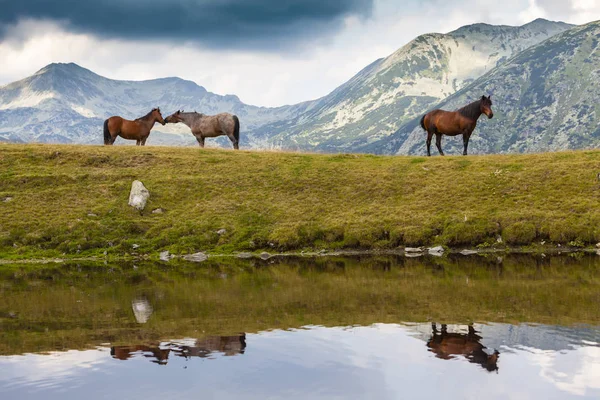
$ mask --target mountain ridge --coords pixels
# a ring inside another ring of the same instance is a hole
[[[345,152],[368,151],[375,144],[383,141],[424,110],[457,92],[520,51],[570,28],[569,24],[539,19],[518,27],[471,24],[446,34],[432,33],[419,36],[387,57],[375,60],[326,96],[296,104],[277,107],[262,107],[245,104],[235,95],[216,95],[194,82],[176,77],[168,77],[141,81],[108,79],[74,63],[52,63],[28,77],[0,87],[0,140],[72,143],[100,143],[99,135],[102,120],[111,115],[120,115],[132,119],[159,105],[165,114],[179,109],[196,110],[206,113],[229,112],[237,114],[242,122],[243,146],[253,148],[272,148],[326,152]],[[194,140],[184,127],[170,125],[166,127],[156,127],[157,134],[152,135],[149,143],[182,145],[193,144]]]

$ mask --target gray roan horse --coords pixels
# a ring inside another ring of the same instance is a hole
[[[125,139],[136,140],[136,145],[144,146],[152,128],[156,122],[158,122],[165,126],[165,122],[163,119],[159,108],[153,108],[148,114],[133,121],[127,120],[119,116],[113,116],[104,121],[104,145],[113,145],[117,137],[120,136]]]
[[[196,138],[201,148],[204,147],[205,138],[210,137],[215,137],[225,135],[232,141],[234,149],[239,149],[239,134],[240,126],[238,116],[227,113],[221,113],[216,115],[210,116],[195,112],[188,112],[178,111],[164,119],[166,123],[177,123],[181,122],[190,127],[192,133]]]

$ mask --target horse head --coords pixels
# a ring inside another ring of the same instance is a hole
[[[491,96],[486,97],[484,94],[481,99],[480,108],[482,113],[486,115],[489,119],[493,118],[494,114],[492,109],[492,105]]]
[[[167,124],[166,123],[162,116],[159,108],[157,107],[151,111],[151,113],[155,120],[162,124],[163,125]]]
[[[180,110],[179,110],[174,113],[168,116],[165,120],[166,123],[178,123],[183,121],[183,119],[181,116],[182,111]]]

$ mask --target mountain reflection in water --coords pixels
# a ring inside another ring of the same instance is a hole
[[[176,261],[103,264],[70,263],[39,266],[11,266],[0,270],[0,399],[71,399],[236,398],[327,399],[466,398],[484,392],[486,399],[600,398],[600,309],[600,256],[576,254],[568,256],[486,255],[413,259],[397,256],[320,257],[277,258],[244,260],[210,258],[200,265]]]
[[[145,357],[150,358],[152,362],[162,365],[166,365],[170,355],[187,358],[193,357],[208,358],[217,353],[227,356],[234,356],[244,353],[246,346],[246,338],[245,334],[234,336],[212,336],[194,340],[188,339],[181,341],[165,342],[155,345],[141,345],[115,346],[111,347],[110,353],[113,358],[121,360],[128,360],[137,354],[141,354]]]
[[[143,398],[196,398],[200,392],[203,398],[235,399],[239,398],[312,399],[346,398],[353,399],[395,399],[401,396],[413,399],[429,399],[441,396],[448,399],[459,399],[486,392],[486,399],[522,398],[597,399],[600,395],[600,382],[597,378],[600,364],[600,329],[588,327],[561,327],[538,325],[481,324],[438,327],[432,335],[432,324],[377,324],[367,327],[330,327],[308,326],[303,328],[197,339],[164,340],[155,345],[101,346],[93,350],[57,352],[0,357],[0,399],[93,399],[110,398],[117,392],[122,399]],[[500,356],[491,362],[479,353],[494,348],[489,343],[499,344]],[[448,338],[456,340],[442,352],[431,348],[433,340],[438,343]],[[560,350],[542,350],[555,347],[551,337],[558,340]],[[489,367],[496,362],[497,373],[488,373]],[[466,380],[469,385],[456,385]]]

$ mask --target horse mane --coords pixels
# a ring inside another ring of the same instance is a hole
[[[482,100],[480,99],[461,108],[456,111],[466,118],[474,119],[478,119],[481,114],[481,104]]]
[[[181,109],[181,114],[194,115],[202,117],[206,116],[205,114],[196,112],[197,111],[189,112],[185,112],[182,110]]]
[[[153,112],[157,110],[157,108],[153,108],[149,113],[142,117],[136,118],[136,121],[143,120],[147,120],[151,116]]]

